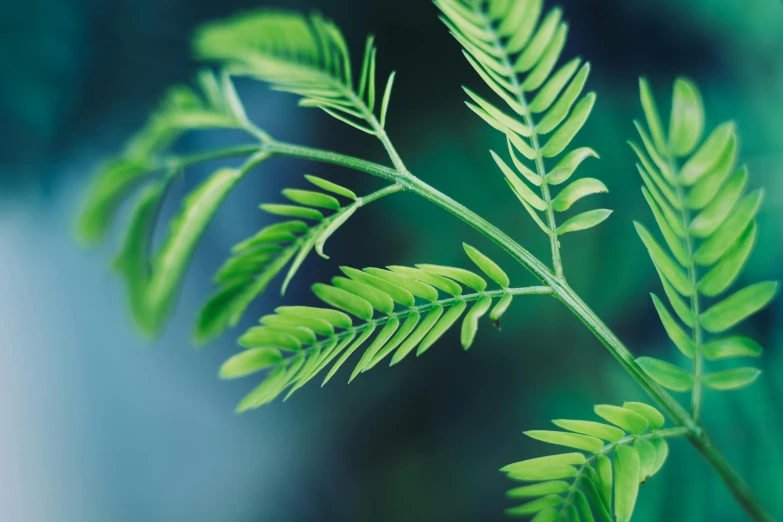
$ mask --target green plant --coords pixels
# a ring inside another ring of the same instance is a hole
[[[217,65],[218,74],[204,71],[195,87],[176,87],[122,155],[106,166],[94,185],[81,221],[82,235],[92,241],[104,236],[114,211],[137,185],[143,185],[125,243],[114,265],[128,286],[133,315],[150,336],[160,331],[174,303],[185,269],[204,230],[229,191],[251,170],[273,156],[288,156],[343,166],[387,180],[388,186],[364,197],[324,179],[308,176],[309,188],[283,190],[287,202],[263,205],[261,209],[285,219],[237,245],[214,279],[219,289],[199,315],[195,338],[207,342],[237,324],[251,302],[287,267],[283,292],[311,250],[325,258],[325,242],[364,205],[400,191],[409,191],[443,208],[476,229],[538,278],[541,286],[513,287],[498,263],[470,245],[463,246],[477,270],[431,265],[362,269],[342,268],[344,275],[312,288],[325,307],[281,307],[239,338],[243,350],[221,366],[221,378],[234,378],[265,372],[261,382],[239,403],[239,411],[257,408],[287,391],[289,395],[328,368],[327,382],[355,351],[364,350],[351,374],[351,379],[387,358],[394,365],[414,351],[420,356],[460,319],[462,346],[469,349],[484,314],[497,323],[516,295],[538,294],[555,296],[582,321],[654,401],[658,409],[639,403],[595,407],[606,423],[566,420],[554,422],[565,431],[528,431],[532,438],[580,451],[524,461],[503,469],[513,479],[533,483],[510,490],[511,498],[536,498],[508,512],[513,515],[534,515],[534,520],[630,520],[640,484],[661,468],[668,453],[667,437],[685,437],[696,447],[753,520],[773,520],[711,442],[700,420],[703,386],[725,391],[747,385],[758,377],[758,369],[736,368],[705,373],[705,361],[761,355],[760,345],[743,336],[705,338],[707,333],[720,334],[769,303],[778,286],[760,282],[721,299],[738,274],[752,249],[761,191],[742,197],[747,181],[746,168],[735,169],[737,141],[733,124],[723,124],[702,141],[705,117],[697,88],[688,80],[676,80],[669,129],[665,134],[647,82],[639,82],[647,128],[637,123],[643,146],[631,144],[639,157],[644,192],[667,249],[642,224],[636,227],[659,273],[674,316],[658,297],[652,296],[665,328],[677,348],[693,362],[691,372],[650,357],[636,358],[567,284],[561,260],[561,237],[594,227],[609,217],[609,209],[592,210],[561,218],[581,198],[608,190],[602,181],[588,177],[570,181],[582,161],[599,155],[589,148],[570,148],[594,106],[595,93],[582,94],[591,67],[577,58],[557,67],[568,31],[559,8],[544,13],[541,0],[436,0],[443,22],[462,46],[464,55],[491,91],[494,102],[466,88],[469,108],[506,137],[508,152],[491,156],[526,211],[550,240],[551,269],[483,218],[427,184],[407,169],[385,130],[395,73],[379,89],[374,40],[368,37],[360,67],[354,71],[345,41],[337,27],[317,14],[309,18],[282,11],[258,11],[204,26],[195,37],[196,54]],[[387,151],[393,167],[331,152],[280,142],[249,120],[230,78],[249,75],[300,97],[299,105],[321,109],[338,120],[377,138]],[[185,199],[160,249],[152,253],[150,245],[159,206],[174,175],[193,164],[229,157],[246,157],[241,167],[220,169]],[[257,141],[244,146],[178,158],[167,151],[181,131],[227,127],[245,131]],[[667,390],[692,393],[690,414]],[[705,309],[703,299],[720,299]],[[665,416],[674,426],[663,428]]]

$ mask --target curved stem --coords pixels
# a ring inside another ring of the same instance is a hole
[[[720,478],[746,513],[752,520],[762,522],[774,522],[773,517],[765,509],[755,496],[754,492],[744,480],[732,467],[726,459],[714,446],[704,432],[700,437],[691,434],[687,437]]]
[[[526,268],[537,278],[583,322],[621,365],[675,424],[688,430],[688,438],[713,468],[740,505],[753,520],[763,522],[773,521],[752,491],[721,454],[708,440],[704,430],[669,393],[649,377],[635,361],[634,357],[619,339],[569,286],[532,254],[495,226],[469,209],[424,182],[408,171],[403,172],[371,162],[331,152],[294,145],[274,142],[262,145],[264,150],[274,155],[288,156],[324,162],[357,170],[399,183],[405,189],[424,198],[456,216],[491,240]]]

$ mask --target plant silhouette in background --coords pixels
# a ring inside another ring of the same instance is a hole
[[[203,232],[228,193],[248,172],[274,156],[296,157],[350,168],[386,180],[386,187],[363,196],[323,178],[308,176],[301,187],[282,190],[284,200],[260,206],[280,220],[235,246],[215,277],[216,293],[203,308],[194,331],[197,342],[207,342],[238,323],[252,302],[283,272],[283,292],[311,251],[326,258],[327,240],[361,208],[396,192],[409,191],[435,204],[478,230],[510,259],[493,259],[468,244],[462,245],[472,264],[470,269],[428,264],[357,269],[346,267],[328,284],[316,283],[312,290],[324,306],[280,306],[239,338],[242,349],[219,369],[223,379],[262,374],[260,383],[239,403],[238,411],[257,408],[325,373],[324,384],[357,352],[350,379],[386,360],[392,365],[429,350],[446,331],[460,323],[462,346],[468,350],[485,315],[497,324],[516,296],[546,294],[559,300],[585,324],[652,399],[656,407],[636,402],[595,406],[597,420],[554,420],[558,429],[526,432],[533,438],[571,451],[523,461],[502,468],[509,478],[526,483],[507,492],[522,503],[506,511],[513,516],[532,516],[536,522],[563,520],[631,520],[640,485],[663,466],[668,454],[667,438],[685,437],[697,448],[753,520],[773,520],[711,442],[700,422],[703,387],[727,391],[752,384],[760,371],[748,366],[714,370],[712,361],[761,356],[762,348],[750,338],[724,333],[768,303],[776,293],[777,283],[758,283],[739,290],[731,288],[753,248],[761,190],[747,192],[748,169],[737,166],[738,141],[733,123],[721,124],[704,137],[705,115],[697,87],[687,79],[676,79],[668,131],[664,128],[647,81],[639,81],[645,123],[636,123],[641,143],[629,142],[638,156],[644,192],[663,242],[641,224],[635,225],[661,279],[667,303],[652,295],[663,326],[676,347],[692,362],[690,370],[650,357],[636,358],[568,285],[561,260],[561,237],[597,226],[611,215],[610,209],[572,210],[584,197],[608,191],[602,180],[574,177],[582,161],[599,156],[590,148],[571,145],[594,106],[596,94],[584,92],[591,66],[578,59],[560,60],[569,29],[558,7],[545,12],[542,0],[436,0],[443,22],[462,47],[465,57],[489,89],[483,95],[465,87],[468,108],[506,138],[507,150],[490,153],[500,174],[551,244],[551,268],[504,233],[409,171],[385,131],[395,74],[379,82],[374,39],[368,37],[360,65],[355,68],[340,29],[319,15],[308,17],[284,11],[251,12],[204,26],[195,36],[195,53],[216,67],[201,74],[195,87],[173,87],[147,124],[97,177],[81,219],[81,233],[90,242],[102,239],[117,207],[141,186],[126,240],[113,266],[127,284],[133,316],[149,336],[160,332],[173,306],[187,266]],[[301,107],[319,108],[340,121],[377,138],[388,153],[392,166],[279,141],[249,120],[230,78],[249,75],[299,97]],[[220,169],[185,198],[159,251],[150,251],[160,205],[174,176],[190,165],[230,157],[246,157],[242,167]],[[247,145],[182,157],[168,151],[181,132],[217,128],[244,130],[255,140]],[[539,286],[513,286],[500,263],[518,261],[540,281]],[[690,413],[666,390],[691,393]]]

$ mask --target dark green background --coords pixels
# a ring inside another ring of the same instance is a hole
[[[17,521],[380,521],[501,521],[508,482],[496,470],[506,463],[542,454],[549,449],[522,436],[524,429],[546,427],[550,418],[592,418],[591,404],[645,398],[609,355],[561,305],[543,297],[518,298],[499,333],[486,323],[470,353],[463,353],[453,333],[422,359],[365,374],[349,387],[344,376],[322,390],[312,383],[289,400],[241,417],[232,415],[233,404],[253,385],[250,380],[227,384],[214,378],[219,365],[233,350],[233,333],[198,354],[188,344],[195,311],[210,293],[209,278],[231,246],[266,223],[255,205],[277,200],[280,187],[300,185],[305,171],[326,176],[364,192],[378,186],[378,181],[333,168],[280,159],[267,163],[230,198],[206,236],[189,275],[175,319],[161,340],[147,347],[132,330],[120,284],[107,273],[112,248],[83,252],[72,241],[72,224],[93,169],[139,126],[168,84],[189,79],[197,69],[189,57],[188,36],[197,23],[268,2],[193,0],[31,0],[0,3],[0,377],[4,390],[0,399],[0,519]],[[598,92],[596,109],[575,143],[594,147],[603,159],[586,163],[579,174],[602,178],[612,191],[594,201],[616,211],[609,221],[592,231],[563,238],[564,267],[572,285],[635,353],[676,359],[647,295],[660,285],[630,222],[635,219],[652,224],[626,140],[634,134],[632,119],[640,117],[636,77],[648,75],[662,107],[668,107],[672,79],[685,73],[701,85],[710,126],[736,119],[753,186],[766,187],[758,245],[742,281],[782,278],[783,221],[783,4],[777,0],[563,0],[571,27],[566,55],[580,55],[594,64],[589,88]],[[485,91],[427,1],[326,0],[285,2],[287,8],[318,9],[336,20],[357,52],[367,31],[378,35],[380,74],[398,71],[388,130],[408,166],[420,177],[488,218],[544,259],[549,246],[504,183],[486,150],[504,148],[503,139],[464,108],[460,84]],[[248,315],[246,325],[278,303],[309,302],[308,284],[329,278],[341,263],[359,266],[431,262],[468,266],[460,245],[465,240],[492,254],[520,285],[531,279],[473,231],[435,207],[403,193],[364,210],[330,242],[331,261],[311,258],[283,300],[273,290]],[[783,516],[783,363],[779,300],[745,327],[768,349],[760,363],[766,372],[753,388],[727,394],[707,393],[705,421],[719,444],[778,518]],[[636,520],[743,521],[733,501],[689,445],[675,441],[666,470],[643,486]],[[381,148],[369,138],[318,113],[295,108],[295,99],[243,80],[238,85],[254,121],[277,137],[385,162]],[[184,137],[182,151],[217,148],[237,138],[218,133]],[[193,168],[180,183],[180,193],[197,184],[210,170]]]

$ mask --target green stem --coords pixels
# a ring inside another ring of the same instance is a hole
[[[688,231],[691,219],[690,213],[685,203],[685,198],[681,184],[675,182],[676,194],[681,208],[680,213],[681,221],[685,236],[684,240],[687,256],[687,276],[690,282],[692,292],[690,298],[691,312],[693,316],[692,338],[694,346],[694,356],[692,372],[694,382],[691,397],[691,408],[690,413],[695,422],[700,422],[700,415],[703,393],[701,379],[704,364],[702,350],[702,333],[699,319],[700,311],[699,293],[697,289],[697,281],[698,277],[696,264],[693,260],[694,249],[693,240]],[[674,159],[669,156],[668,161],[674,179],[679,179]]]
[[[731,467],[726,460],[711,444],[705,443],[705,431],[672,396],[648,376],[636,362],[632,354],[615,335],[570,287],[528,251],[499,229],[469,209],[424,182],[408,171],[403,172],[371,162],[331,152],[294,145],[275,142],[262,145],[264,150],[274,155],[289,156],[337,165],[357,170],[399,183],[404,189],[420,196],[456,216],[491,240],[526,268],[552,291],[589,329],[632,377],[675,424],[688,430],[689,439],[718,474],[734,497],[753,520],[764,522],[772,520],[751,490]]]
[[[700,437],[692,434],[688,437],[690,441],[709,464],[750,518],[755,521],[762,522],[774,522],[773,517],[765,509],[756,497],[753,491],[740,475],[735,471],[726,459],[714,446],[704,432]]]
[[[196,164],[233,157],[245,157],[259,151],[260,145],[256,143],[199,153],[191,155],[167,158],[163,160],[161,166],[171,170],[180,170]]]

